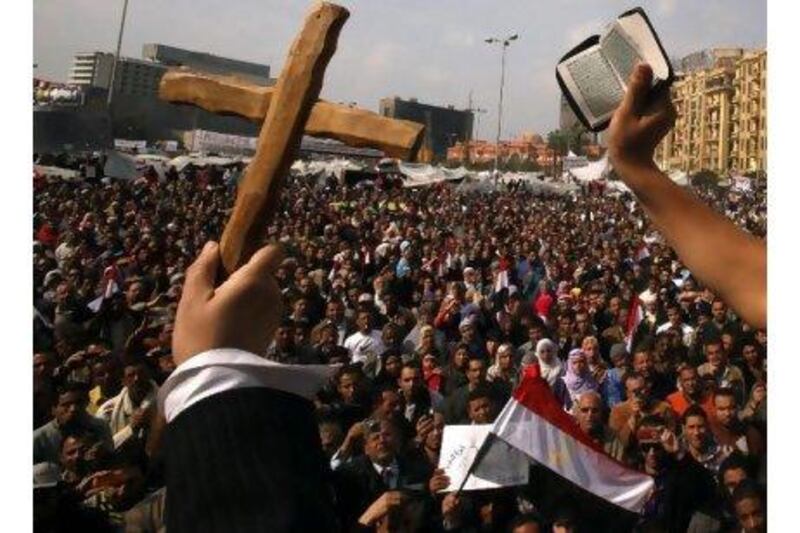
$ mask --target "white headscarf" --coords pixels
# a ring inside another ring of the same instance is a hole
[[[540,369],[541,376],[547,381],[551,389],[557,381],[564,373],[564,367],[557,354],[558,350],[558,346],[551,340],[546,338],[541,340],[537,343],[536,350],[536,354]],[[541,352],[548,347],[553,351],[553,360],[549,363],[544,361],[540,356]]]

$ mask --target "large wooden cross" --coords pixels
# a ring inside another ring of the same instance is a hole
[[[160,98],[171,102],[192,104],[212,112],[234,114],[258,121],[263,120],[255,154],[240,185],[233,211],[221,237],[220,252],[226,276],[235,271],[261,246],[267,223],[277,206],[283,181],[298,151],[303,133],[338,139],[350,145],[379,148],[388,155],[405,159],[414,159],[422,141],[423,126],[414,122],[390,119],[367,111],[318,100],[326,67],[334,52],[339,33],[350,14],[344,7],[321,1],[314,5],[306,17],[303,28],[293,42],[274,89],[253,85],[233,78],[206,75],[177,70],[164,74],[159,89]]]

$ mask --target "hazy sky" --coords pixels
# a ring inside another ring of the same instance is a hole
[[[639,2],[601,0],[340,0],[352,13],[341,34],[338,49],[327,70],[321,97],[335,101],[357,102],[360,107],[376,110],[381,96],[417,97],[422,102],[466,107],[471,90],[474,105],[489,111],[480,116],[479,137],[494,137],[500,68],[499,47],[484,44],[485,37],[517,34],[521,37],[508,48],[503,129],[504,138],[526,130],[545,133],[558,125],[558,89],[554,75],[555,63],[566,51],[624,11],[639,4],[646,9],[670,57],[678,57],[700,49],[717,46],[765,47],[766,43],[766,0],[643,0]],[[123,55],[141,57],[142,43],[157,42],[270,65],[274,76],[278,76],[286,52],[311,2],[292,0],[130,0],[122,51]],[[38,64],[35,75],[64,82],[76,51],[114,51],[123,0],[34,0],[34,62]]]

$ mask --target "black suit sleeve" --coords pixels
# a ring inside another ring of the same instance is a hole
[[[171,533],[216,531],[225,532],[317,532],[338,531],[332,500],[329,466],[322,452],[312,403],[298,396],[269,388],[240,388],[217,394],[196,403],[177,416],[167,427],[165,448],[167,489],[166,516],[167,528]]]

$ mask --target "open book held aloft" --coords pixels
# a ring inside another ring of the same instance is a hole
[[[611,117],[623,98],[631,72],[639,62],[649,63],[653,71],[653,93],[671,84],[674,77],[672,67],[660,41],[644,11],[639,7],[621,14],[602,35],[593,35],[567,53],[559,62],[556,69],[556,78],[565,97],[578,118],[588,130],[598,132],[608,127]]]

